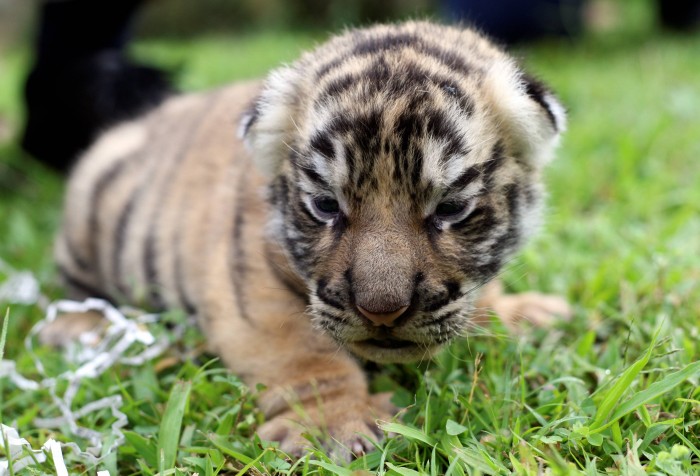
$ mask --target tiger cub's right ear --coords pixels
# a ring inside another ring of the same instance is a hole
[[[294,118],[297,112],[298,107],[300,76],[298,70],[290,67],[285,67],[273,71],[264,82],[261,92],[241,118],[239,129],[239,135],[253,156],[254,161],[263,172],[270,177],[275,175],[283,162],[289,155],[295,129]]]

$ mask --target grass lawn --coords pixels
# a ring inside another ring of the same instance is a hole
[[[576,308],[575,318],[554,328],[511,336],[496,322],[490,334],[455,343],[434,362],[420,366],[387,366],[372,374],[373,389],[395,391],[395,403],[408,409],[385,428],[392,434],[371,453],[345,467],[337,466],[319,449],[297,462],[253,435],[262,418],[254,405],[255,389],[247,389],[210,357],[197,352],[202,338],[191,330],[163,356],[139,366],[117,364],[95,379],[84,379],[73,401],[73,410],[107,396],[120,395],[127,420],[124,443],[96,467],[84,464],[63,448],[70,474],[108,470],[113,474],[341,474],[543,474],[700,474],[700,102],[700,36],[661,35],[643,22],[615,33],[588,37],[581,41],[540,44],[517,52],[528,68],[552,85],[569,109],[570,124],[557,159],[549,168],[550,212],[545,230],[506,271],[505,280],[513,291],[536,289],[565,295]],[[0,258],[15,270],[30,270],[41,283],[43,293],[53,299],[61,297],[51,259],[52,236],[58,223],[63,179],[25,158],[15,144],[0,141]],[[139,43],[137,55],[180,69],[179,81],[184,89],[200,89],[235,79],[259,76],[273,66],[292,59],[321,36],[270,33],[241,37]],[[86,448],[88,439],[74,436],[66,424],[47,430],[34,420],[61,415],[48,390],[22,390],[7,379],[1,379],[0,421],[16,428],[36,450],[50,437]],[[38,305],[0,303],[0,312],[9,314],[4,358],[14,360],[27,378],[40,377],[23,345],[23,339],[44,313]],[[22,50],[0,56],[0,121],[17,131],[20,121],[18,84],[27,61]],[[118,420],[106,409],[82,417],[80,424],[103,434],[105,449],[114,441],[110,427]],[[56,375],[75,367],[59,354],[41,348],[37,351],[49,374]],[[52,459],[28,469],[33,474],[53,471]],[[13,273],[0,267],[0,285]],[[58,392],[67,386],[59,380]]]

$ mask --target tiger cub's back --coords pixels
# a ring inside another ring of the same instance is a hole
[[[254,172],[236,133],[236,123],[258,89],[256,83],[235,85],[206,93],[176,96],[143,118],[122,124],[105,133],[80,160],[71,174],[67,189],[62,229],[56,243],[56,257],[60,274],[75,297],[102,296],[117,301],[159,308],[178,307],[194,312],[201,297],[203,270],[209,261],[208,252],[217,246],[217,240],[227,244],[235,226],[235,203],[239,194],[257,192],[262,179]]]

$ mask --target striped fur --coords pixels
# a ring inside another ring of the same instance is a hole
[[[565,125],[563,108],[544,86],[523,73],[510,57],[473,31],[417,22],[348,31],[300,58],[296,63],[273,72],[264,83],[238,84],[210,92],[174,98],[142,119],[121,125],[104,135],[76,166],[69,183],[63,230],[56,244],[60,272],[75,291],[158,308],[178,307],[196,314],[213,350],[250,383],[266,383],[270,388],[260,402],[271,419],[261,431],[264,436],[282,441],[284,450],[300,450],[299,432],[289,425],[285,389],[292,389],[317,423],[316,396],[324,397],[323,413],[329,432],[352,449],[363,448],[355,432],[373,432],[372,416],[377,407],[351,354],[382,362],[415,360],[429,355],[473,325],[478,307],[508,302],[511,315],[522,313],[519,300],[487,292],[477,305],[479,291],[537,227],[542,207],[541,173]],[[405,311],[391,326],[372,325],[359,308],[383,315],[405,306]],[[234,118],[242,116],[239,139],[234,134]],[[537,310],[542,313],[564,309],[558,304]],[[527,305],[541,301],[531,295]]]

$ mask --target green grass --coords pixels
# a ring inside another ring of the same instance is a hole
[[[570,123],[558,157],[549,168],[550,212],[546,229],[507,270],[506,281],[511,290],[539,289],[566,295],[576,308],[575,319],[558,327],[511,336],[496,322],[492,334],[456,343],[433,362],[419,366],[386,366],[371,376],[373,390],[395,392],[395,403],[407,409],[383,428],[395,435],[378,444],[377,450],[345,467],[338,466],[319,450],[297,462],[253,436],[262,419],[254,404],[256,389],[247,389],[217,363],[196,352],[202,337],[191,332],[167,355],[139,367],[116,366],[97,379],[85,381],[76,398],[76,405],[114,394],[122,395],[128,422],[125,444],[98,467],[123,474],[246,474],[364,474],[361,470],[383,474],[536,474],[547,470],[554,474],[700,474],[700,194],[700,80],[697,57],[700,38],[663,35],[642,27],[576,42],[542,44],[520,51],[528,68],[550,83],[569,107]],[[26,159],[12,143],[0,144],[0,257],[15,268],[33,270],[49,297],[61,297],[51,262],[51,237],[58,223],[62,189],[61,178]],[[303,34],[263,34],[244,38],[207,38],[194,41],[139,44],[137,54],[180,69],[179,81],[185,89],[199,89],[235,79],[258,76],[283,61],[289,61],[318,38]],[[37,448],[49,437],[86,444],[63,429],[47,431],[31,424],[36,416],[54,416],[58,413],[46,391],[25,392],[2,380],[2,418]],[[20,342],[41,313],[37,306],[2,305],[0,314],[10,307],[6,353],[28,377],[37,377]],[[20,122],[16,89],[24,59],[20,53],[0,58],[0,66],[10,74],[0,76],[0,116],[16,128]],[[104,411],[80,423],[107,433],[114,419]],[[53,372],[68,368],[59,355],[44,349],[38,354]],[[74,460],[65,451],[71,473],[95,473]],[[52,463],[44,463],[34,471],[52,472]]]

